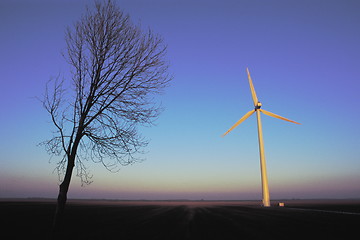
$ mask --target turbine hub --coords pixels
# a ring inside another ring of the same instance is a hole
[[[260,109],[262,105],[261,102],[257,102],[257,105],[255,106],[255,110]]]

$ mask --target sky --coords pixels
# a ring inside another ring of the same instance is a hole
[[[222,1],[204,0],[116,0],[117,5],[131,17],[132,21],[161,35],[168,46],[167,60],[174,79],[160,99],[165,110],[152,128],[140,127],[142,135],[150,140],[143,162],[124,167],[117,173],[108,172],[101,164],[85,162],[93,176],[91,185],[82,187],[75,171],[67,198],[132,199],[261,200],[261,186],[256,117],[252,116],[225,137],[220,136],[253,107],[246,71],[249,68],[258,97],[264,109],[301,123],[297,125],[262,115],[265,150],[271,199],[316,198],[360,198],[360,106],[360,2],[355,0],[306,0],[302,1],[284,0],[261,1],[257,0],[226,0]],[[37,98],[44,94],[45,84],[51,77],[69,74],[69,67],[61,53],[66,51],[64,36],[65,28],[79,20],[87,5],[93,7],[93,1],[47,0],[22,1],[18,0],[1,0],[0,5],[0,137],[0,198],[35,197],[57,198],[59,178],[55,170],[57,158],[51,158],[39,143],[51,137],[53,128],[49,117]]]

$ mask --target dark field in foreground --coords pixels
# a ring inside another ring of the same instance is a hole
[[[69,201],[66,210],[65,222],[62,232],[58,234],[57,239],[174,239],[222,239],[259,239],[265,237],[269,239],[323,239],[327,238],[336,239],[350,239],[357,235],[360,224],[360,200],[337,201],[333,200],[309,200],[293,201],[285,201],[285,207],[275,207],[265,208],[258,206],[259,202],[214,202],[146,201],[142,202],[120,201]],[[0,203],[1,239],[48,239],[50,235],[51,224],[55,206],[55,200],[39,201],[17,201],[2,200]]]

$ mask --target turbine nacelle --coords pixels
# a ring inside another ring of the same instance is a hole
[[[257,104],[255,106],[255,110],[260,109],[262,105],[262,103],[261,102],[257,102]]]

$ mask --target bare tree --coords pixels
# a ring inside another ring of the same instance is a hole
[[[147,145],[147,141],[141,137],[137,130],[138,125],[151,125],[160,112],[160,108],[156,103],[154,96],[162,91],[168,84],[171,78],[168,73],[168,65],[164,59],[166,48],[161,37],[150,31],[142,31],[140,27],[131,23],[129,16],[124,14],[111,0],[104,3],[96,2],[94,9],[88,9],[85,15],[72,28],[68,28],[66,32],[67,54],[64,55],[71,67],[71,81],[65,81],[58,77],[48,83],[42,104],[50,116],[55,127],[54,136],[43,143],[49,153],[60,157],[57,167],[61,179],[54,222],[55,227],[61,219],[67,199],[67,194],[74,166],[83,183],[89,183],[91,177],[84,164],[87,159],[102,163],[109,171],[116,171],[121,166],[129,164],[138,160],[136,156]]]

